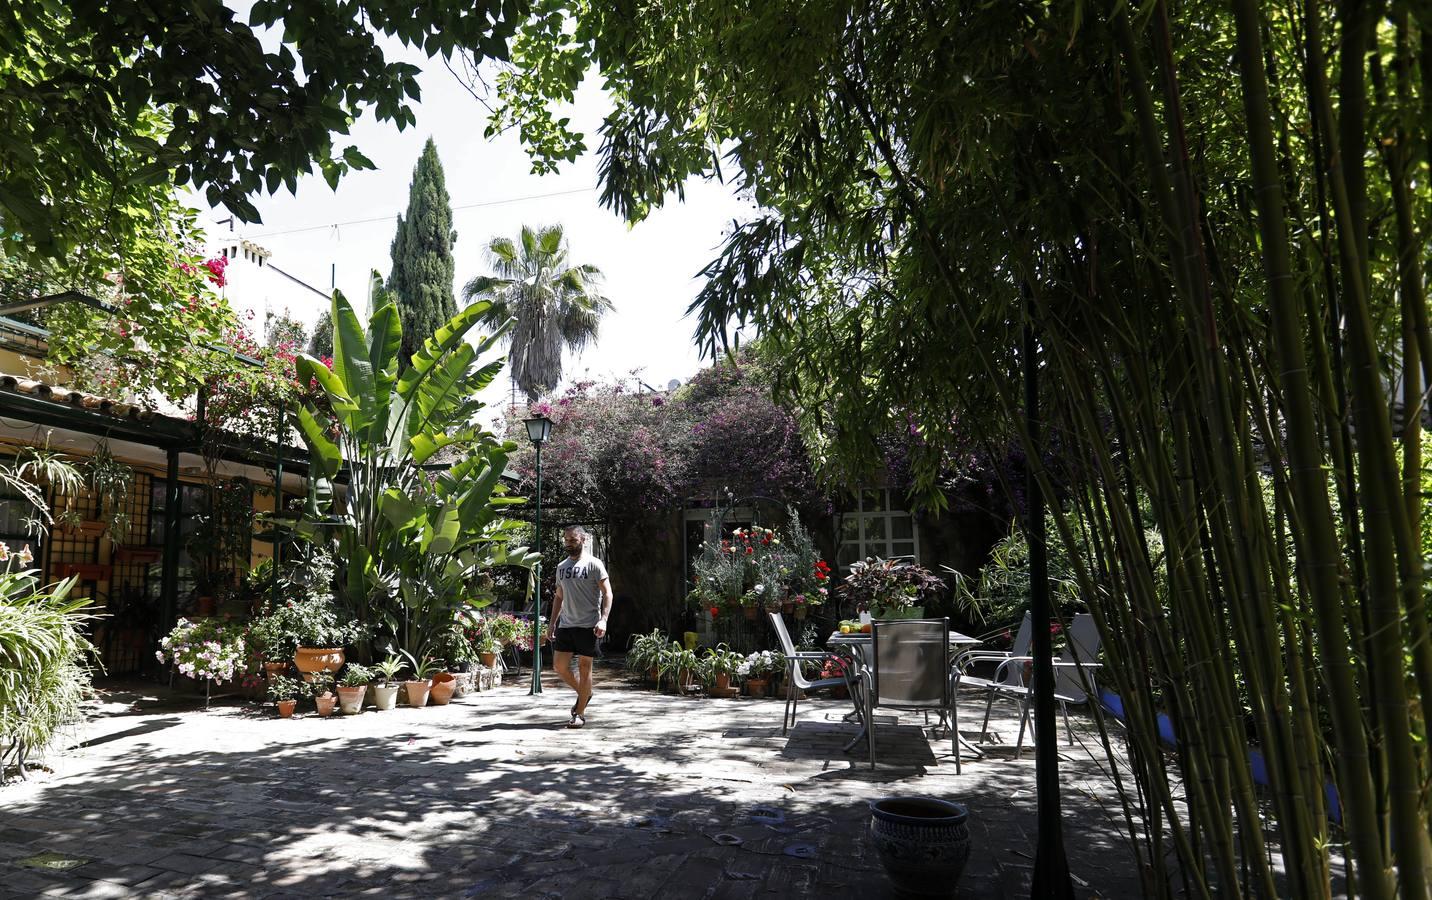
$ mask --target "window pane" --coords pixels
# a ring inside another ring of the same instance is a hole
[[[866,513],[883,510],[884,508],[883,497],[884,491],[879,489],[866,489],[861,492],[861,510]]]
[[[913,539],[913,518],[907,515],[901,515],[890,518],[890,536],[894,539],[898,539],[909,540]]]
[[[914,542],[906,542],[896,541],[891,546],[891,556],[914,556]]]
[[[840,545],[836,560],[838,572],[842,576],[848,572],[848,567],[860,558],[859,548],[857,544],[851,543]]]
[[[885,541],[887,535],[885,518],[877,516],[864,517],[864,539],[867,544]],[[878,547],[870,552],[878,552]]]
[[[854,542],[859,540],[859,517],[854,515],[847,515],[841,518],[839,531],[838,540],[842,542]]]

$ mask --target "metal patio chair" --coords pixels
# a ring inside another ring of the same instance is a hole
[[[958,731],[958,691],[963,688],[989,692],[1002,684],[1019,687],[1024,686],[1025,667],[1021,666],[998,667],[993,677],[986,678],[969,674],[972,668],[978,664],[1003,663],[1014,657],[1028,658],[1032,641],[1032,618],[1030,612],[1026,612],[1013,640],[1010,651],[979,649],[966,651],[958,655],[953,665],[951,675],[955,700],[951,706],[951,729]],[[961,770],[961,762],[958,752],[956,758],[957,775]],[[977,753],[977,748],[970,747]]]
[[[869,667],[860,674],[867,683],[865,720],[871,768],[876,764],[874,709],[881,708],[914,711],[934,710],[947,715],[954,705],[953,681],[950,676],[951,668],[948,618],[937,619],[874,621]],[[958,761],[958,731],[950,727],[952,749]]]
[[[1094,671],[1101,665],[1096,661],[1102,641],[1092,616],[1088,614],[1076,614],[1070,624],[1065,647],[1055,661],[1055,700],[1059,703],[1066,730],[1068,743],[1073,746],[1073,737],[1068,715],[1068,705],[1088,703],[1090,691],[1097,693]],[[1000,694],[1019,698],[1021,706],[1020,729],[1016,747],[1016,757],[1022,754],[1022,741],[1028,720],[1033,691],[1032,683],[1016,683],[1008,677],[1007,669],[1022,669],[1033,661],[1033,656],[1012,656],[1000,664],[989,688],[981,734],[985,733],[993,701]]]
[[[812,691],[848,685],[846,677],[807,679],[803,673],[801,663],[807,661],[820,663],[822,669],[828,660],[839,660],[843,671],[847,671],[847,659],[841,655],[825,652],[807,652],[797,651],[779,612],[768,612],[787,662],[787,695],[785,711],[783,717],[783,735],[795,724],[799,691]]]

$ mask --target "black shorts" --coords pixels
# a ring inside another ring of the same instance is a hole
[[[588,657],[596,657],[600,655],[600,646],[601,640],[596,636],[592,627],[558,627],[555,632],[552,644],[554,652],[565,652]]]

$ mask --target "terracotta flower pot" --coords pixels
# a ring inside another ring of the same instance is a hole
[[[361,713],[367,691],[367,685],[358,686],[341,686],[337,689],[340,707],[343,714],[348,715],[355,715]]]
[[[374,706],[381,711],[395,709],[400,685],[396,684],[376,684],[372,687],[374,699]]]
[[[277,707],[280,718],[292,718],[297,704],[297,699],[289,699],[277,701]]]
[[[748,695],[753,698],[765,698],[768,685],[768,679],[756,677],[747,679],[746,684]]]
[[[496,664],[497,653],[493,652],[479,652],[479,658],[481,666],[488,668],[494,668]]]
[[[290,664],[288,661],[275,662],[271,661],[267,661],[262,664],[266,681],[271,681],[273,677],[284,674]]]
[[[653,666],[649,668],[647,674],[648,680],[654,683],[659,681],[660,673],[658,667]]]
[[[338,699],[333,693],[326,693],[315,697],[315,701],[317,712],[320,717],[327,717],[333,714]]]
[[[457,686],[455,677],[452,673],[440,672],[434,676],[430,683],[430,702],[435,705],[446,705],[452,697]]]
[[[747,605],[742,607],[746,619],[754,621],[757,617],[759,611],[755,605]]]
[[[784,602],[781,606],[781,613],[789,615],[793,615],[795,610],[795,604],[792,602]]]
[[[431,690],[431,683],[427,681],[405,681],[404,686],[408,704],[415,708],[421,708],[427,704]]]
[[[807,606],[803,605],[797,605],[794,609],[794,616],[796,620],[803,620],[806,618],[808,610]]]
[[[343,648],[298,648],[295,654],[294,663],[306,681],[312,681],[312,676],[319,672],[335,672],[341,668],[346,660]]]

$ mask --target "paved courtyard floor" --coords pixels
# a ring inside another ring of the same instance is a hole
[[[855,727],[842,722],[848,702],[803,702],[797,727],[782,735],[780,701],[694,699],[632,689],[614,672],[605,672],[584,730],[564,728],[573,695],[554,681],[535,699],[519,681],[438,707],[279,721],[269,705],[176,706],[157,693],[111,693],[77,733],[74,748],[50,757],[52,771],[0,789],[0,897],[314,897],[319,896],[628,898],[889,897],[893,892],[864,833],[871,799],[894,794],[930,795],[964,802],[971,810],[973,852],[958,897],[1026,897],[1035,826],[1032,753],[1017,761],[1005,747],[955,773],[948,739],[927,737],[919,715],[880,719],[877,770],[869,770],[862,745],[850,756],[841,751]],[[1138,883],[1113,790],[1086,749],[1061,743],[1065,832],[1080,897],[1137,897]],[[1018,723],[1012,707],[998,704],[991,736],[1012,745]],[[965,703],[962,729],[973,738],[977,704]],[[1076,738],[1094,750],[1097,738],[1076,722]]]

